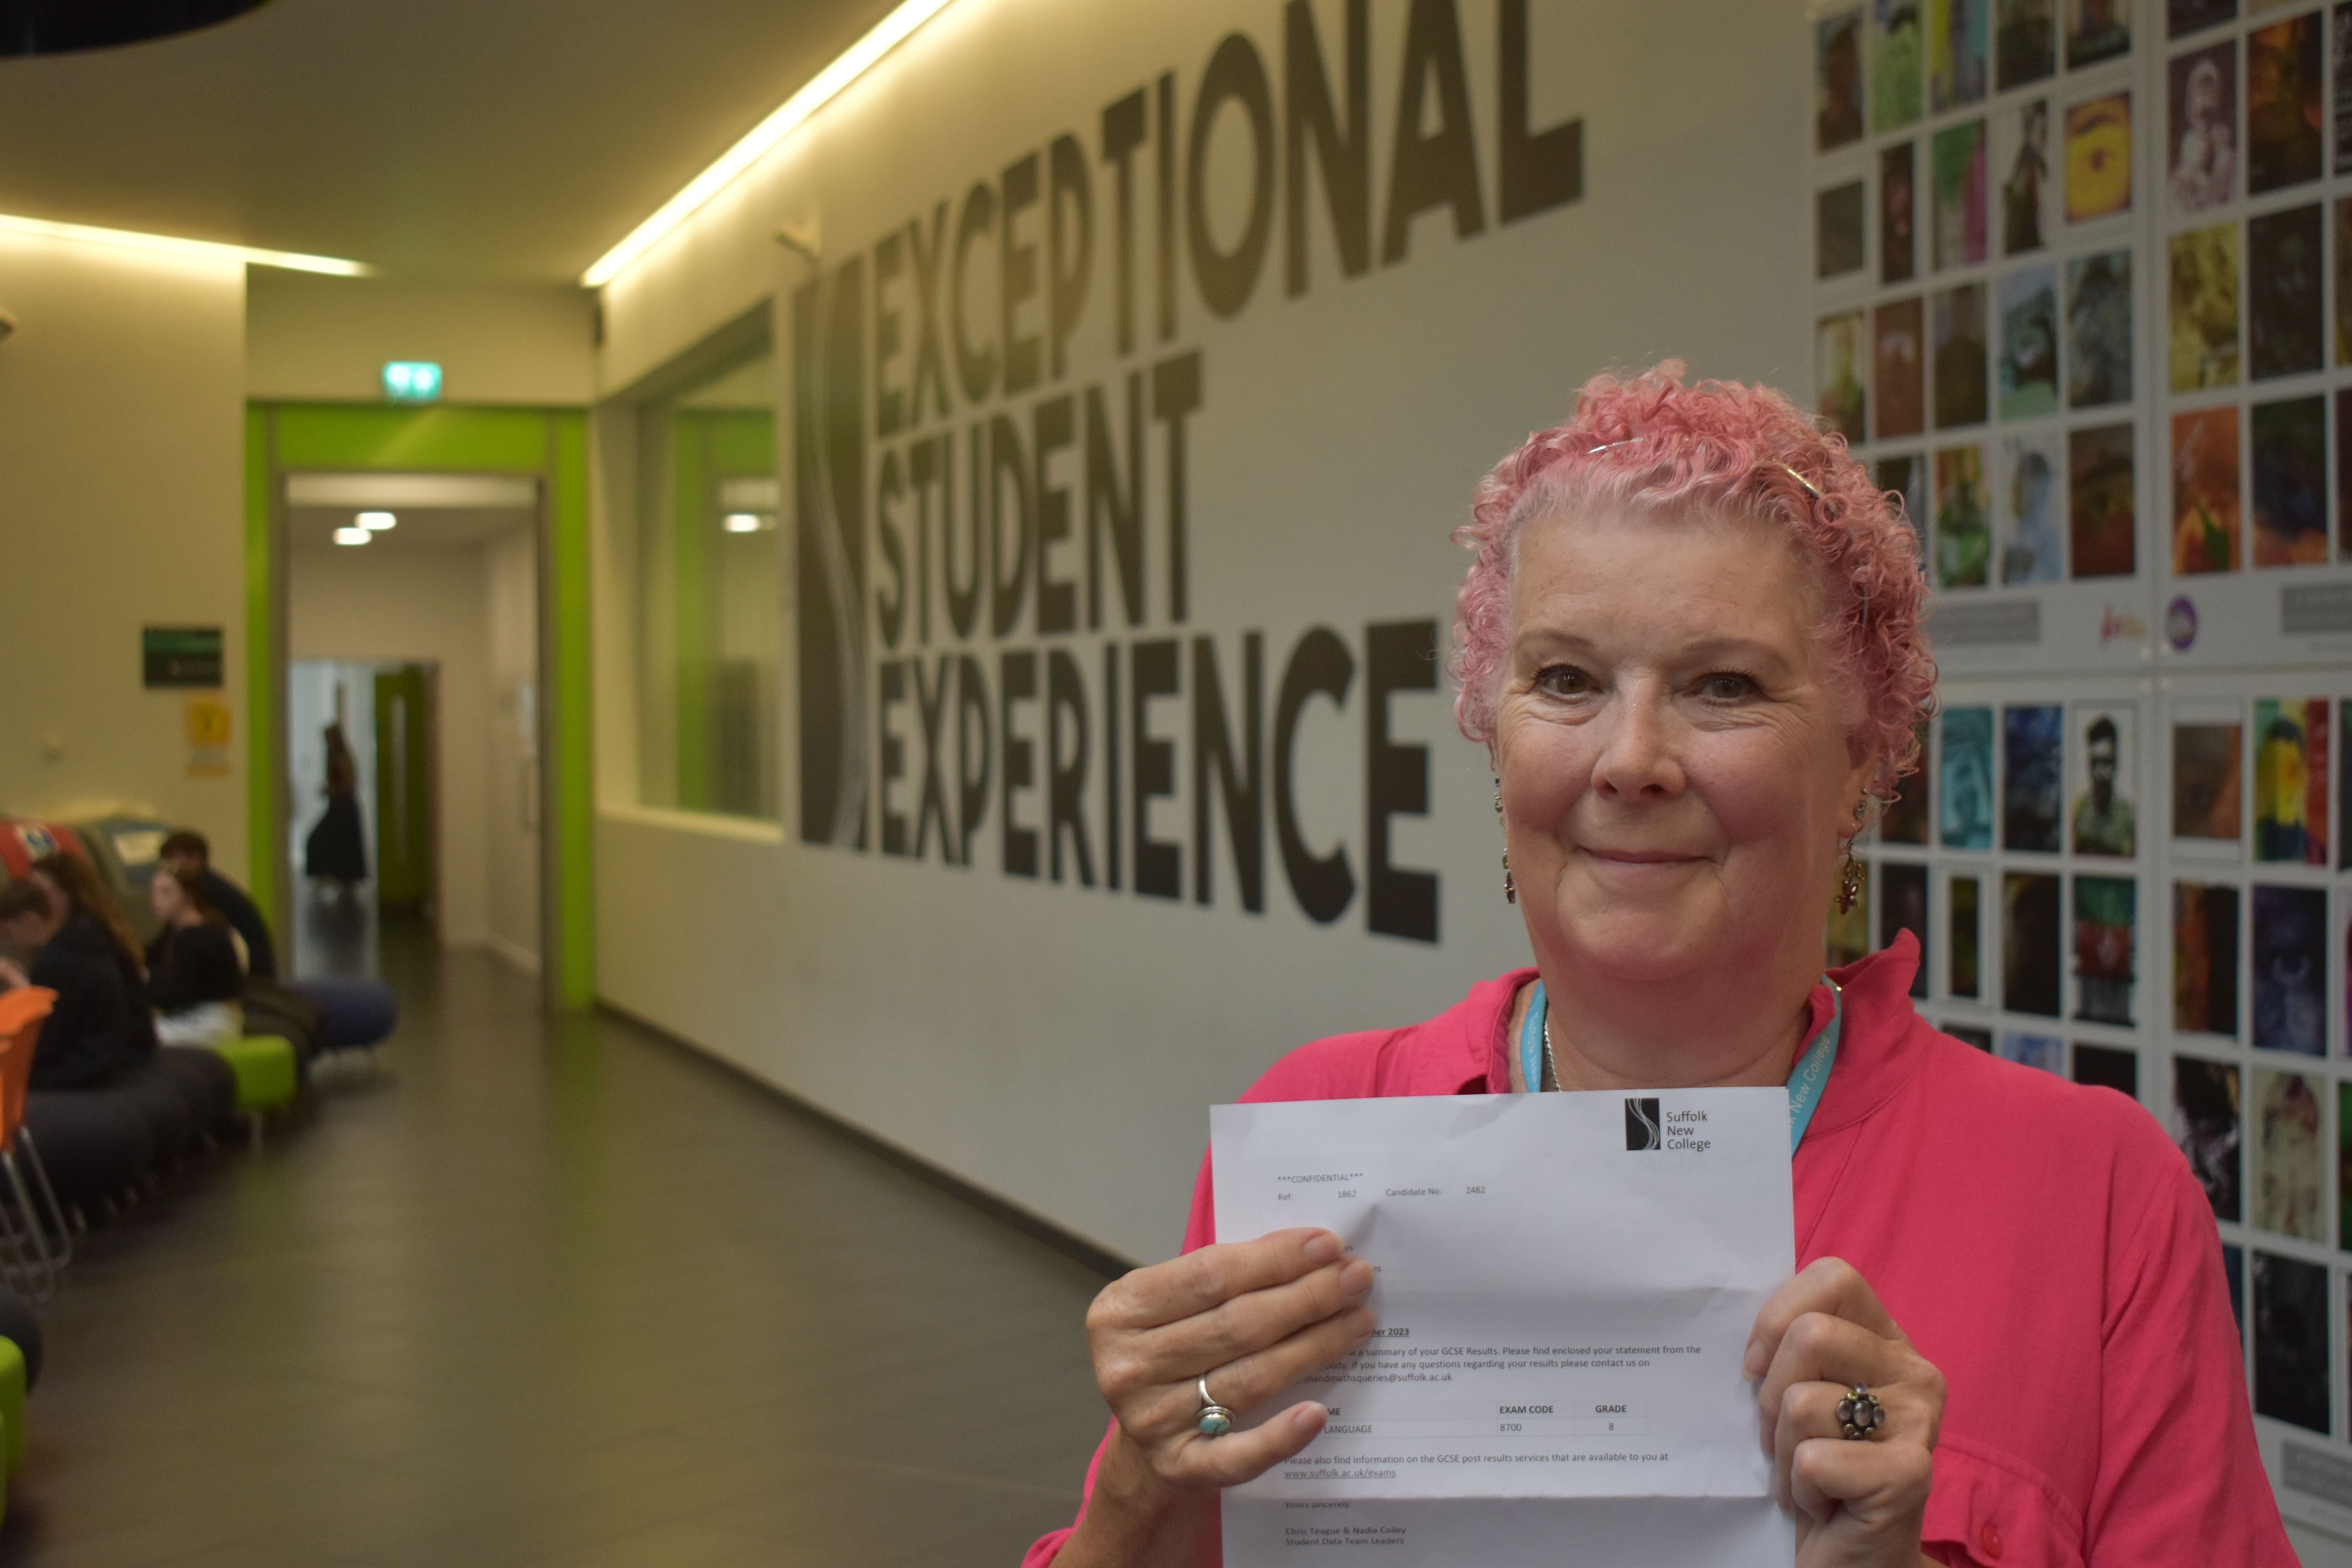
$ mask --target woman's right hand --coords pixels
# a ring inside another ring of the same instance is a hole
[[[1205,1376],[1213,1398],[1238,1414],[1249,1412],[1307,1374],[1350,1353],[1368,1341],[1375,1321],[1364,1303],[1375,1279],[1370,1264],[1346,1257],[1340,1238],[1327,1230],[1294,1228],[1247,1242],[1213,1245],[1129,1274],[1099,1293],[1087,1314],[1087,1329],[1097,1380],[1118,1422],[1081,1526],[1056,1560],[1065,1568],[1097,1563],[1130,1564],[1192,1563],[1215,1532],[1215,1511],[1202,1507],[1223,1489],[1252,1479],[1304,1447],[1322,1430],[1328,1414],[1320,1404],[1302,1401],[1253,1426],[1210,1438],[1198,1432],[1199,1380]]]

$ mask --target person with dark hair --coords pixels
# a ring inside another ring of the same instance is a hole
[[[244,1029],[239,1004],[246,980],[226,921],[205,900],[197,884],[167,867],[162,867],[151,883],[151,903],[163,928],[146,952],[150,999],[156,1012],[158,1038],[169,1045],[209,1045],[239,1038]]]
[[[146,988],[145,963],[135,935],[95,869],[76,856],[55,850],[33,863],[27,880],[45,893],[58,915],[59,925],[51,941],[62,948],[112,967],[130,1012],[129,1031],[120,1066],[126,1068],[152,1058],[157,1045]]]
[[[121,1085],[146,1123],[156,1155],[168,1164],[194,1151],[204,1130],[224,1128],[234,1114],[236,1091],[234,1070],[213,1050],[162,1046],[144,955],[107,885],[91,865],[75,855],[57,851],[34,863],[30,879],[46,889],[64,919],[56,941],[114,970],[127,1005],[126,1045],[118,1067]]]
[[[2089,787],[2074,803],[2073,825],[2074,850],[2078,854],[2130,857],[2135,851],[2136,826],[2132,804],[2116,794],[2119,760],[2119,731],[2112,718],[2101,714],[2084,729],[2084,745]]]
[[[209,840],[193,829],[180,828],[167,836],[160,847],[160,864],[179,873],[184,881],[191,882],[204,902],[218,912],[243,941],[246,948],[246,973],[255,980],[275,981],[278,973],[273,938],[261,911],[246,890],[211,867]]]
[[[363,828],[358,803],[356,760],[339,721],[325,727],[326,781],[322,790],[328,805],[305,843],[305,874],[313,879],[335,886],[346,900],[368,874]]]
[[[168,835],[160,848],[159,860],[197,891],[245,941],[247,951],[245,1008],[256,1034],[286,1034],[306,1058],[312,1051],[372,1047],[388,1036],[397,1022],[397,1004],[390,989],[379,981],[355,975],[279,980],[273,939],[266,920],[247,891],[210,867],[208,839],[192,828],[180,828]]]
[[[28,878],[0,887],[0,949],[9,960],[0,967],[0,986],[39,985],[57,992],[57,1002],[41,1029],[29,1079],[36,1089],[99,1088],[111,1081],[131,1054],[131,1006],[114,965],[71,942],[56,940],[68,922],[59,906],[37,880]]]
[[[142,1179],[154,1167],[158,1145],[147,1108],[119,1089],[136,1010],[131,1005],[115,964],[58,938],[67,922],[67,909],[38,881],[29,877],[0,887],[0,990],[32,984],[56,992],[56,1001],[40,1027],[29,1069],[24,1129],[40,1146],[42,1163],[60,1203],[78,1213],[110,1201]]]

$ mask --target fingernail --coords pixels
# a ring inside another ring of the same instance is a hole
[[[1318,1265],[1326,1264],[1340,1256],[1344,1248],[1338,1236],[1327,1231],[1314,1236],[1305,1244],[1304,1252],[1309,1262]]]
[[[1760,1376],[1765,1370],[1761,1342],[1751,1339],[1747,1345],[1743,1356],[1743,1374],[1751,1379]]]
[[[1353,1296],[1369,1292],[1375,1279],[1375,1272],[1369,1263],[1360,1258],[1351,1262],[1342,1269],[1340,1279],[1343,1289]]]
[[[1303,1433],[1310,1433],[1320,1429],[1327,1416],[1326,1408],[1317,1404],[1308,1404],[1300,1407],[1295,1414],[1293,1419],[1295,1428]]]

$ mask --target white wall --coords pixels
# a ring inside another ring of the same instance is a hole
[[[1040,637],[1031,608],[1006,639],[935,633],[927,657],[968,650],[992,673],[1001,651],[1066,648],[1079,659],[1099,722],[1104,643],[1209,636],[1236,703],[1243,634],[1263,633],[1268,710],[1289,651],[1310,626],[1339,631],[1358,663],[1348,707],[1315,700],[1301,733],[1297,798],[1310,845],[1344,844],[1360,888],[1336,924],[1310,921],[1289,890],[1268,825],[1265,912],[1243,912],[1220,826],[1213,906],[1193,902],[1189,843],[1182,902],[1004,874],[993,795],[969,868],[800,843],[797,777],[788,776],[783,830],[701,827],[628,805],[612,730],[627,725],[625,581],[600,585],[599,986],[605,997],[1097,1241],[1141,1258],[1174,1247],[1213,1102],[1230,1099],[1289,1046],[1338,1030],[1424,1018],[1527,954],[1523,931],[1501,898],[1488,775],[1434,691],[1389,703],[1394,742],[1429,747],[1430,814],[1393,817],[1394,863],[1440,876],[1438,943],[1367,930],[1364,727],[1366,623],[1448,617],[1461,562],[1446,539],[1480,471],[1530,430],[1559,417],[1579,382],[1601,367],[1684,354],[1699,373],[1797,384],[1805,373],[1807,56],[1794,9],[1725,0],[1539,5],[1531,45],[1532,125],[1583,117],[1585,197],[1506,226],[1496,223],[1496,8],[1460,7],[1486,229],[1458,239],[1442,211],[1412,224],[1407,259],[1340,279],[1319,183],[1308,187],[1309,289],[1286,294],[1279,195],[1265,270],[1236,317],[1210,314],[1178,230],[1181,300],[1172,340],[1154,331],[1153,143],[1135,156],[1140,345],[1122,357],[1112,336],[1114,183],[1099,154],[1104,108],[1172,69],[1182,127],[1218,40],[1243,29],[1272,77],[1279,171],[1284,10],[1271,0],[1134,8],[1046,0],[953,6],[608,290],[600,384],[622,388],[768,295],[785,300],[811,270],[771,238],[779,223],[819,223],[827,278],[887,234],[950,202],[950,241],[963,193],[1066,131],[1087,153],[1096,212],[1095,282],[1065,373],[1014,398],[952,399],[959,470],[970,420],[1005,412],[1026,430],[1038,400],[1091,385],[1120,397],[1127,374],[1198,349],[1205,403],[1189,423],[1191,614],[1171,624],[1155,552],[1147,626]],[[1398,110],[1405,7],[1371,6],[1373,250],[1378,258]],[[1230,109],[1208,144],[1209,231],[1231,246],[1247,222],[1248,138]],[[625,574],[627,487],[606,484],[598,563]],[[973,333],[997,335],[997,255],[986,245],[972,261]],[[1189,747],[1178,748],[1176,794],[1152,807],[1156,834],[1190,840]],[[1164,436],[1150,425],[1152,550],[1165,541]],[[1328,70],[1339,68],[1341,7],[1315,6]],[[868,396],[866,496],[884,450]],[[798,747],[787,635],[786,773]],[[866,699],[882,650],[868,596]],[[792,365],[791,313],[779,306],[779,365]],[[910,339],[919,324],[905,281],[894,295]],[[1083,544],[1061,546],[1056,571],[1083,574]],[[914,714],[901,708],[893,732],[919,749]],[[869,589],[887,580],[869,523]],[[1176,730],[1182,705],[1161,702],[1155,725]],[[1023,222],[1043,247],[1043,202]]]
[[[102,246],[0,234],[0,305],[20,320],[16,332],[0,344],[0,554],[5,562],[12,678],[0,684],[0,810],[68,818],[123,805],[203,828],[228,875],[247,873],[242,483],[244,268]],[[225,634],[226,687],[236,729],[226,777],[189,777],[184,692],[142,689],[139,635],[143,625],[221,626]]]
[[[487,932],[489,944],[512,963],[535,970],[540,961],[540,837],[538,828],[538,589],[536,542],[532,531],[519,528],[495,537],[481,546],[486,579],[487,653],[491,710],[484,759],[488,889]]]
[[[558,286],[459,287],[402,279],[344,278],[256,268],[248,299],[247,390],[257,400],[382,401],[381,366],[391,360],[430,360],[444,365],[444,398],[451,403],[578,406],[592,395],[593,298],[583,290]]]

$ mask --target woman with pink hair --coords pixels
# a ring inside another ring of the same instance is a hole
[[[1912,1010],[1913,938],[1825,975],[1825,915],[1860,877],[1850,849],[1913,766],[1934,689],[1915,537],[1843,444],[1769,389],[1685,379],[1674,363],[1586,384],[1567,423],[1532,437],[1486,476],[1459,539],[1474,554],[1456,614],[1459,724],[1491,757],[1504,851],[1501,894],[1518,903],[1534,957],[1423,1024],[1318,1041],[1286,1057],[1245,1100],[1790,1085],[1798,1271],[1757,1318],[1744,1364],[1803,1566],[2155,1563],[2293,1563],[2256,1449],[2212,1217],[2185,1163],[2147,1113],[2126,1098],[1997,1060],[1935,1030]],[[1206,1564],[1219,1561],[1217,1495],[1301,1451],[1328,1418],[1320,1404],[1260,1410],[1291,1384],[1368,1342],[1372,1269],[1323,1229],[1218,1241],[1204,1164],[1181,1258],[1138,1270],[1101,1292],[1087,1318],[1096,1373],[1113,1413],[1076,1525],[1036,1543],[1028,1568]]]

